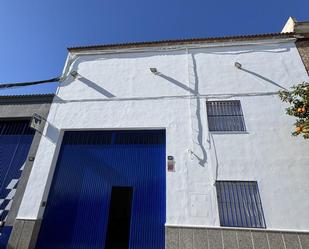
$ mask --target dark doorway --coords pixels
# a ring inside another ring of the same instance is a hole
[[[106,238],[105,249],[128,249],[129,247],[130,228],[131,214],[132,197],[133,189],[132,187],[112,187],[109,215],[107,234]]]

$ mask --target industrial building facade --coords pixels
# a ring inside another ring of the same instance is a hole
[[[308,80],[308,74],[296,45],[294,33],[275,34],[205,39],[70,48],[62,80],[51,105],[29,178],[7,248],[47,248],[164,249],[217,249],[221,248],[272,249],[300,249],[309,248],[309,222],[308,141],[290,136],[293,119],[285,115],[285,106],[278,97],[278,91],[288,89],[293,85]]]

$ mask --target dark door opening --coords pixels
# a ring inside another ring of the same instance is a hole
[[[110,206],[109,213],[108,225],[106,238],[105,249],[128,249],[129,247],[130,228],[131,214],[132,199],[133,187],[112,187]]]

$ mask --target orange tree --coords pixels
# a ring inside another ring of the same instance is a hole
[[[288,115],[296,117],[295,130],[292,134],[294,136],[302,135],[305,139],[309,139],[309,82],[303,82],[303,83],[293,86],[291,91],[280,91],[279,95],[282,101],[289,103],[289,107],[285,109]]]

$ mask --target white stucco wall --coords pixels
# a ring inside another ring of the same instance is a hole
[[[49,187],[55,165],[63,131],[73,129],[148,129],[165,128],[167,136],[167,155],[174,156],[176,163],[176,172],[167,172],[167,225],[219,226],[219,220],[214,180],[258,180],[267,229],[309,230],[309,200],[308,196],[309,182],[306,178],[309,174],[309,143],[301,138],[294,138],[290,136],[293,120],[284,114],[284,106],[276,95],[264,95],[280,90],[279,84],[285,88],[308,79],[306,72],[293,41],[282,40],[262,41],[258,44],[230,43],[222,47],[211,44],[207,47],[187,49],[183,47],[163,50],[151,48],[148,52],[100,53],[93,55],[77,56],[70,70],[75,70],[80,74],[75,80],[71,75],[63,82],[51,107],[45,132],[40,144],[26,191],[18,215],[19,219],[36,219],[41,217],[43,212],[41,202],[47,199]],[[247,128],[247,133],[221,134],[209,134],[207,125],[206,99],[240,99]],[[162,75],[155,75],[150,72],[149,67],[156,67]],[[233,64],[237,61],[241,63],[244,70],[237,69]]]

